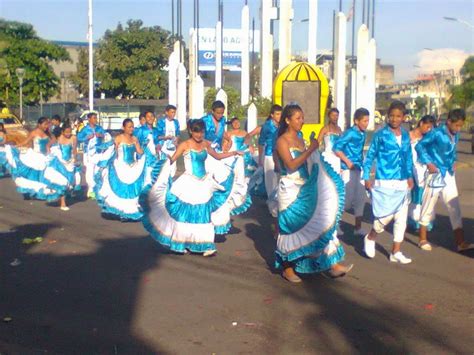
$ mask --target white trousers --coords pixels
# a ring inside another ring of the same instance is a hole
[[[365,203],[365,187],[361,178],[361,170],[343,170],[342,174],[342,178],[345,184],[345,209],[347,210],[353,207],[355,217],[361,217],[363,214]]]
[[[446,184],[444,187],[431,188],[426,184],[423,196],[420,217],[420,224],[427,227],[431,221],[434,220],[435,214],[435,207],[439,197],[440,196],[447,208],[451,225],[453,230],[462,228],[462,219],[459,198],[455,178],[455,176],[447,172],[444,180]]]
[[[387,225],[394,219],[393,232],[393,238],[394,242],[401,242],[403,241],[407,223],[408,208],[409,204],[409,199],[406,199],[402,207],[395,213],[391,215],[380,218],[374,218],[373,228],[377,234],[382,233]]]
[[[94,177],[95,172],[96,170],[96,166],[94,162],[92,157],[88,156],[86,152],[83,157],[83,161],[85,169],[85,179],[87,184],[87,188],[88,194],[93,193],[95,184]]]

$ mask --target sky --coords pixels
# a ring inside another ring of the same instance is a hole
[[[381,59],[382,63],[395,65],[395,78],[397,82],[414,79],[417,74],[460,67],[467,56],[474,53],[474,30],[458,22],[446,21],[443,16],[454,17],[474,24],[474,0],[376,0],[375,37],[377,44],[377,57]],[[87,0],[0,0],[0,18],[31,23],[40,37],[50,40],[75,41],[86,41],[87,25]],[[94,40],[98,40],[106,30],[115,28],[119,22],[124,23],[129,19],[141,19],[146,26],[156,25],[171,30],[171,0],[93,0]],[[332,25],[333,11],[339,7],[339,0],[319,0],[317,45],[318,51],[332,48]],[[300,21],[308,16],[308,0],[293,0],[294,12],[292,54],[306,52],[307,44],[307,23]],[[224,0],[224,27],[229,28],[240,28],[240,13],[244,0]],[[200,0],[200,27],[214,27],[217,19],[217,0]],[[186,39],[193,22],[193,0],[183,0],[183,34]],[[250,8],[250,16],[255,18],[257,29],[259,25],[259,10],[260,0],[248,0]],[[361,24],[362,0],[356,0],[356,28]],[[353,0],[342,0],[342,11],[348,15]],[[348,53],[351,53],[351,35],[352,21],[348,25]]]

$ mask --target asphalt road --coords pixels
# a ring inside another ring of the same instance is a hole
[[[153,354],[286,354],[361,353],[472,354],[474,321],[474,253],[459,255],[455,251],[445,207],[440,206],[436,229],[430,236],[435,249],[430,253],[416,248],[417,239],[410,231],[402,248],[415,262],[406,266],[390,264],[387,257],[392,238],[387,232],[382,235],[374,261],[361,256],[362,238],[352,236],[351,227],[352,215],[345,214],[342,228],[346,233],[342,238],[347,254],[346,261],[356,264],[354,270],[344,279],[330,280],[320,275],[309,276],[299,285],[288,284],[273,269],[273,253],[275,246],[270,219],[263,201],[257,199],[249,212],[234,219],[234,231],[218,244],[218,255],[212,259],[190,254],[183,256],[166,253],[148,236],[140,223],[123,223],[102,218],[94,201],[76,201],[68,213],[39,201],[25,201],[15,190],[11,179],[0,179],[0,354]],[[470,141],[461,142],[460,165],[457,173],[467,239],[474,243],[474,159],[469,153]],[[42,243],[22,244],[23,238],[43,237]],[[366,205],[365,229],[370,227],[370,207]],[[18,266],[10,266],[15,259],[21,261]]]

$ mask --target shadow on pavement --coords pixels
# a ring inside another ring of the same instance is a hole
[[[100,240],[96,252],[92,254],[76,254],[69,249],[58,254],[42,252],[50,241],[46,239],[38,247],[41,251],[35,250],[36,244],[22,244],[23,238],[32,238],[43,235],[56,226],[52,224],[27,224],[0,235],[0,315],[3,321],[0,322],[0,352],[11,353],[36,353],[43,352],[64,354],[68,353],[91,354],[148,354],[165,352],[155,346],[150,346],[133,334],[133,318],[142,274],[148,270],[157,266],[160,257],[159,248],[150,248],[150,238],[146,237]],[[12,258],[18,258],[22,263],[17,266],[11,266]]]

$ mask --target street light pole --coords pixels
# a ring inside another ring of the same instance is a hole
[[[25,69],[23,68],[17,68],[16,70],[16,74],[19,80],[20,102],[19,100],[20,108],[20,119],[23,120],[23,91],[22,93],[23,80],[25,73]]]
[[[467,21],[452,17],[447,17],[445,16],[442,18],[448,21],[458,22],[467,26],[472,30],[474,29],[474,25],[468,22]]]
[[[93,100],[94,98],[94,92],[93,69],[93,48],[92,15],[92,0],[88,0],[88,30],[89,64],[89,71],[88,75],[89,81],[89,110],[93,112],[94,106]]]

